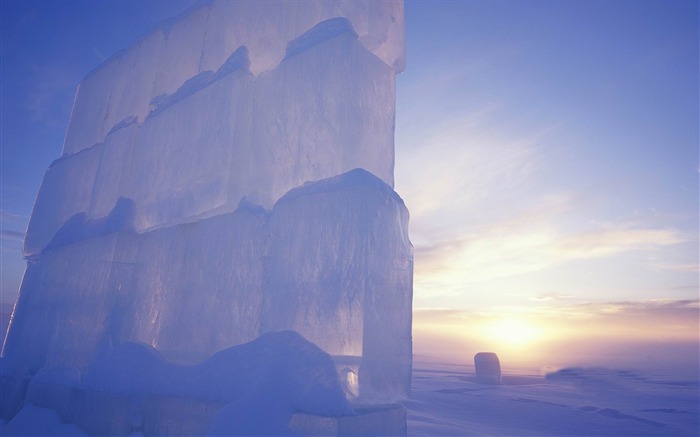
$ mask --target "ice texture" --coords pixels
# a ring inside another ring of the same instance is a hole
[[[398,73],[404,68],[403,2],[399,0],[342,0],[308,1],[285,0],[273,3],[246,0],[242,1],[216,1],[197,5],[176,20],[163,24],[137,41],[134,45],[115,55],[84,79],[78,89],[63,151],[66,156],[105,141],[106,134],[119,122],[129,117],[135,117],[142,122],[148,115],[152,99],[163,94],[172,94],[187,80],[205,71],[217,71],[230,55],[241,46],[245,46],[251,51],[250,70],[255,75],[274,69],[285,56],[287,44],[320,22],[337,17],[343,17],[351,23],[360,43],[368,50]]]
[[[119,227],[101,226],[78,220],[68,235],[82,235],[100,228],[105,233],[87,239],[67,238],[29,261],[15,312],[16,316],[4,349],[33,373],[44,367],[67,366],[85,370],[103,345],[117,345],[132,340],[152,345],[169,359],[182,363],[198,362],[227,347],[253,340],[264,332],[293,329],[359,373],[359,390],[362,397],[395,399],[406,395],[410,389],[411,355],[411,320],[413,248],[408,238],[408,212],[401,198],[383,181],[365,170],[357,169],[335,177],[303,185],[282,196],[271,212],[244,200],[234,212],[139,234]],[[108,218],[97,223],[110,223]]]
[[[333,357],[349,397],[373,403],[405,397],[411,388],[411,316],[413,249],[408,238],[408,211],[393,187],[395,92],[395,75],[403,69],[403,3],[399,0],[330,0],[326,1],[216,1],[200,4],[171,22],[163,24],[89,74],[78,89],[62,155],[47,170],[32,213],[23,248],[28,264],[3,349],[3,397],[21,400],[27,377],[48,367],[66,367],[85,371],[101,351],[133,341],[148,344],[169,360],[183,365],[201,362],[224,349],[251,341],[270,331],[295,330]],[[110,420],[94,419],[89,432],[108,432]],[[19,405],[2,405],[3,414],[12,414]]]
[[[407,234],[408,214],[402,200],[388,185],[366,171],[358,169],[330,179],[296,188],[280,199],[272,213],[270,224],[272,242],[268,256],[268,280],[261,323],[263,331],[282,329],[293,329],[335,356],[362,357],[359,373],[361,395],[396,398],[406,395],[410,389],[411,353],[411,319],[413,250]]]
[[[395,93],[395,71],[360,43],[348,20],[335,18],[320,23],[289,44],[288,56],[274,69],[255,77],[248,70],[250,51],[244,46],[235,50],[217,71],[204,71],[189,79],[171,94],[157,96],[149,102],[150,112],[142,123],[134,122],[134,117],[122,119],[102,142],[73,154],[66,154],[51,165],[43,181],[28,228],[24,249],[25,256],[33,256],[41,252],[67,220],[79,214],[85,214],[85,220],[104,217],[121,197],[135,201],[134,228],[140,232],[233,211],[243,196],[269,209],[287,191],[308,181],[326,178],[357,168],[364,168],[393,186]]]
[[[220,215],[201,221],[139,234],[128,232],[109,233],[74,243],[47,249],[41,256],[29,261],[15,312],[17,316],[5,345],[6,352],[12,351],[31,370],[36,371],[45,366],[71,366],[82,370],[92,361],[101,343],[118,344],[124,341],[138,341],[153,345],[167,356],[186,362],[203,359],[226,347],[252,340],[260,334],[259,321],[263,281],[263,257],[267,249],[267,215],[263,210],[244,204],[233,213]]]

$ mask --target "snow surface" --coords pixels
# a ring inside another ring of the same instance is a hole
[[[504,367],[502,385],[486,385],[477,383],[473,367],[446,363],[422,356],[414,362],[412,395],[405,403],[408,410],[408,436],[650,436],[697,436],[700,429],[700,400],[698,375],[694,374],[671,374],[660,371],[642,371],[595,368],[578,368],[562,369],[548,377],[533,371]],[[86,435],[77,427],[59,422],[56,412],[27,404],[18,417],[0,427],[0,435]]]
[[[695,436],[700,430],[700,396],[698,375],[644,371],[585,368],[562,370],[548,377],[533,371],[504,368],[502,385],[487,385],[478,383],[472,366],[460,366],[427,359],[414,361],[412,394],[406,404],[408,411],[408,434],[418,436],[452,435],[471,436]]]
[[[270,398],[286,403],[289,411],[299,411],[331,416],[352,413],[342,389],[331,356],[293,331],[277,331],[264,334],[250,342],[222,350],[203,362],[188,366],[176,365],[168,362],[151,346],[138,343],[125,343],[114,349],[103,350],[83,376],[79,388],[133,395],[160,394],[226,402],[261,398],[261,402],[270,402]]]

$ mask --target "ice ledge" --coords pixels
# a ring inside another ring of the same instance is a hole
[[[343,17],[335,17],[318,23],[302,35],[288,43],[283,61],[299,54],[323,42],[344,34],[350,34],[353,38],[358,39],[358,36],[349,20]]]
[[[147,118],[157,115],[177,103],[205,88],[217,81],[237,71],[242,71],[250,74],[250,62],[248,49],[246,46],[242,46],[233,52],[220,68],[215,72],[209,70],[201,72],[183,83],[175,93],[160,95],[151,100],[150,105],[153,108]]]
[[[87,219],[86,213],[78,213],[71,217],[56,233],[44,250],[66,245],[74,243],[101,235],[118,232],[134,232],[134,223],[135,205],[134,200],[122,197],[118,199],[114,207],[107,216],[99,219]]]
[[[354,189],[360,187],[366,187],[381,192],[394,199],[401,205],[405,205],[400,196],[384,181],[367,170],[361,168],[357,168],[339,175],[317,181],[309,181],[298,187],[290,190],[277,201],[276,205],[282,203],[294,200],[306,196]]]
[[[46,246],[39,253],[27,255],[27,257],[37,256],[45,250],[74,243],[101,235],[117,232],[136,232],[135,217],[137,205],[132,199],[122,197],[117,200],[115,205],[108,215],[97,219],[90,219],[85,212],[78,213],[69,218],[59,229]],[[389,198],[393,198],[398,204],[405,206],[403,200],[386,182],[364,169],[356,168],[340,175],[316,181],[309,181],[298,187],[291,189],[274,204],[283,204],[303,197],[326,193],[350,190],[364,187],[381,193]],[[251,201],[245,195],[238,203],[236,210],[247,211],[255,215],[268,215],[272,212]],[[182,223],[175,223],[170,226],[175,226],[192,222],[189,220]]]

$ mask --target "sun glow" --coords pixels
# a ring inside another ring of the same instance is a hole
[[[484,328],[485,334],[495,342],[501,345],[513,348],[526,347],[537,341],[539,336],[539,329],[531,323],[518,319],[499,319],[487,324]]]

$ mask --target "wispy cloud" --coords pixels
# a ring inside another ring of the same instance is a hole
[[[650,263],[650,267],[658,270],[667,271],[686,273],[695,273],[700,272],[700,264],[672,264],[654,263]]]
[[[19,224],[25,224],[29,221],[29,217],[25,215],[19,214],[4,210],[0,210],[0,221],[5,222]]]
[[[23,232],[19,232],[10,230],[0,230],[0,239],[18,242],[22,242],[24,239],[25,234]]]
[[[614,228],[610,226],[578,232],[568,233],[548,221],[533,223],[527,218],[480,229],[478,233],[470,233],[451,240],[445,240],[423,245],[416,244],[416,285],[425,293],[448,293],[451,289],[464,288],[469,284],[549,269],[570,261],[609,257],[627,252],[656,249],[692,241],[692,237],[672,229],[628,228],[624,226]]]
[[[609,227],[596,229],[562,238],[550,248],[557,257],[564,259],[589,258],[607,256],[626,251],[644,249],[651,249],[661,246],[668,246],[686,242],[692,239],[675,229],[631,229],[624,227],[617,227],[611,226]]]
[[[571,314],[586,314],[592,316],[604,316],[612,314],[620,315],[624,314],[633,317],[652,314],[681,312],[688,313],[694,313],[695,317],[700,317],[700,299],[650,299],[637,301],[593,301],[580,303],[572,305],[542,305],[526,307],[496,306],[490,309],[467,310],[448,308],[414,308],[414,320],[421,321],[436,321],[451,318],[468,319],[478,317],[508,316],[517,315],[546,316],[559,315],[567,317]]]
[[[3,252],[10,252],[15,253],[21,251],[17,246],[17,243],[23,243],[25,236],[25,232],[14,230],[18,228],[26,228],[29,218],[24,215],[5,210],[0,210],[0,247]]]
[[[452,229],[462,227],[466,217],[471,224],[483,218],[504,214],[506,209],[518,204],[528,180],[537,172],[542,157],[534,146],[541,136],[545,135],[544,131],[527,134],[516,138],[502,133],[492,125],[499,112],[499,107],[493,106],[445,120],[410,147],[410,153],[400,154],[400,163],[397,167],[397,189],[403,195],[412,214],[412,233],[418,238],[431,238],[449,235]]]
[[[529,296],[529,299],[536,302],[547,302],[564,301],[569,299],[574,296],[570,294],[547,293],[537,294],[538,295]]]
[[[418,141],[397,167],[397,188],[404,197],[411,213],[411,234],[416,256],[415,284],[418,297],[456,295],[468,288],[469,284],[545,270],[573,260],[598,259],[636,251],[647,251],[686,243],[694,238],[676,229],[644,223],[616,222],[602,223],[586,218],[600,188],[597,181],[595,192],[545,184],[548,173],[555,165],[547,150],[548,136],[560,128],[557,123],[521,135],[498,131],[494,119],[500,116],[501,107],[494,105],[468,114],[446,120]]]
[[[469,332],[478,332],[481,325],[497,320],[522,320],[542,327],[548,337],[605,337],[619,335],[624,335],[627,340],[686,339],[700,337],[697,326],[700,321],[700,300],[696,299],[683,300],[657,299],[640,301],[612,301],[590,302],[573,305],[542,305],[526,307],[496,307],[478,310],[461,310],[441,308],[421,309],[414,309],[414,326],[417,331],[431,327],[433,332],[442,332],[446,336],[455,335],[455,326],[464,335]],[[445,329],[441,331],[436,328],[441,326]]]

